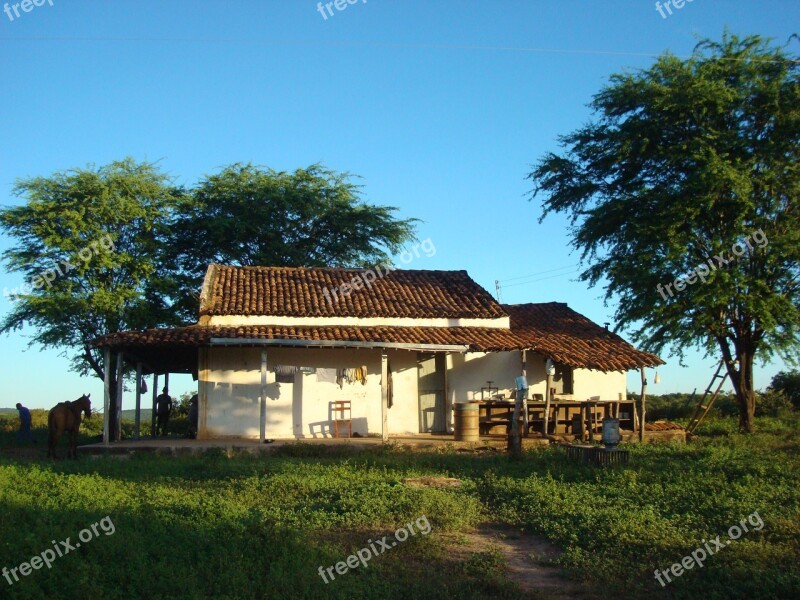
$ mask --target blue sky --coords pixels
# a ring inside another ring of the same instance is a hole
[[[371,0],[358,2],[323,18],[313,0],[206,1],[200,0],[53,0],[11,19],[0,12],[0,205],[19,202],[10,193],[15,180],[122,158],[156,161],[180,183],[189,184],[238,160],[290,171],[317,162],[359,175],[366,201],[399,207],[399,216],[423,219],[418,236],[432,240],[437,254],[416,259],[407,268],[465,269],[491,293],[503,279],[502,300],[509,303],[562,301],[599,323],[612,320],[614,306],[603,306],[603,290],[575,281],[578,256],[570,250],[565,219],[551,216],[539,225],[540,203],[528,201],[530,165],[556,146],[556,137],[577,128],[591,117],[586,105],[613,72],[648,67],[660,52],[689,55],[700,37],[720,38],[725,26],[738,35],[762,34],[783,44],[800,23],[798,0],[695,0],[663,18],[651,1],[491,0]],[[25,331],[0,337],[5,406],[18,401],[40,408],[89,392],[100,401],[102,382],[74,375],[57,351],[28,350]],[[703,390],[716,361],[691,354],[685,368],[666,356],[668,363],[652,393]],[[779,362],[756,369],[757,387],[764,387],[783,365]],[[20,285],[19,276],[0,272],[0,288]],[[173,393],[191,389],[190,377],[173,378]],[[639,389],[638,374],[631,373],[628,389]],[[10,240],[0,237],[0,250],[9,247]],[[11,307],[0,297],[0,312]]]

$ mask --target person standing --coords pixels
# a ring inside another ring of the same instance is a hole
[[[161,430],[161,435],[165,435],[169,419],[173,406],[172,400],[168,393],[168,388],[164,387],[161,394],[156,398],[156,406],[157,422],[156,435],[158,435]]]
[[[20,421],[20,428],[18,434],[18,441],[32,442],[31,423],[31,414],[28,408],[24,407],[21,403],[17,403],[16,408],[18,412]]]
[[[189,434],[192,439],[196,439],[198,424],[198,395],[194,394],[191,398],[189,404],[188,416],[189,426]]]

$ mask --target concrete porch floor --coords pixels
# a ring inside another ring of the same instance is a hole
[[[181,438],[162,437],[162,438],[143,438],[139,440],[126,440],[108,444],[98,443],[79,446],[78,453],[93,455],[121,455],[141,452],[172,455],[195,454],[218,448],[227,451],[247,452],[253,454],[268,453],[277,448],[301,444],[308,444],[326,446],[348,446],[354,449],[363,449],[383,445],[381,437],[343,438],[296,438],[276,439],[271,443],[260,443],[258,439],[246,438],[227,438],[204,440]],[[406,447],[423,449],[441,447],[451,447],[455,449],[474,450],[489,448],[496,450],[505,450],[507,443],[506,436],[481,436],[479,442],[454,441],[453,435],[443,434],[439,435],[421,434],[416,436],[406,435],[390,436],[388,443]],[[551,441],[537,436],[523,437],[523,447],[548,446]]]

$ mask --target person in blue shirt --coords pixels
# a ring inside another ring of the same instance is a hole
[[[20,403],[16,403],[16,409],[18,410],[20,422],[20,429],[18,433],[18,440],[20,441],[33,442],[31,431],[31,414],[28,408],[24,407]]]

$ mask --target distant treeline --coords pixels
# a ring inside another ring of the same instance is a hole
[[[695,395],[684,393],[674,393],[659,395],[647,395],[646,402],[646,417],[648,421],[663,419],[687,419],[691,418],[699,401],[703,396],[703,391],[697,391]],[[756,416],[778,416],[781,412],[793,410],[793,405],[785,394],[771,390],[757,392],[756,405]],[[732,417],[738,415],[738,411],[735,394],[721,392],[715,401],[709,414],[711,416]],[[636,401],[638,410],[641,411],[640,393],[628,392],[628,398]]]

